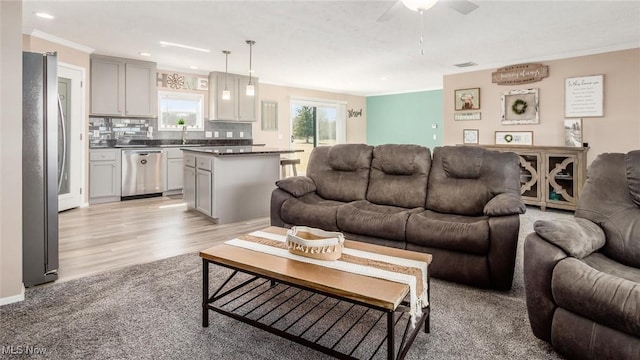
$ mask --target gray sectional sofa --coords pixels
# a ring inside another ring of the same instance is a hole
[[[277,182],[271,198],[271,225],[286,227],[302,225],[333,231],[342,231],[348,239],[434,254],[430,272],[433,277],[487,288],[510,289],[512,284],[519,227],[519,217],[526,209],[520,197],[518,156],[514,153],[493,151],[471,146],[447,146],[434,149],[433,158],[428,148],[415,145],[386,145],[342,144],[329,147],[317,147],[311,153],[306,176],[290,177]]]
[[[537,221],[534,225],[535,232],[526,237],[524,250],[524,274],[527,308],[532,330],[536,336],[551,343],[556,350],[571,359],[640,359],[640,149],[626,154],[618,153],[600,154],[588,168],[588,176],[573,219],[563,220]]]

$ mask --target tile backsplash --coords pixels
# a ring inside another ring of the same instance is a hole
[[[91,142],[98,142],[101,140],[114,140],[126,138],[131,139],[182,139],[182,131],[157,131],[157,119],[153,118],[121,118],[99,117],[89,117],[89,133]],[[205,132],[211,132],[211,139],[252,139],[252,123],[209,121],[204,122],[205,127],[204,131],[189,130],[185,138],[190,139],[206,139]]]

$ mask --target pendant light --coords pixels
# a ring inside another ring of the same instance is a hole
[[[225,54],[225,84],[224,89],[222,93],[222,99],[227,101],[231,99],[231,93],[227,86],[228,63],[228,56],[230,53],[230,51],[226,50],[221,51]]]
[[[249,78],[249,82],[246,88],[246,95],[249,96],[254,96],[255,94],[255,88],[252,82],[252,47],[255,43],[255,41],[251,40],[246,40],[246,42],[250,47],[250,57]]]

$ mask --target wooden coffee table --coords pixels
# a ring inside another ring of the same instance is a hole
[[[341,359],[355,359],[360,352],[375,348],[371,358],[386,344],[388,359],[403,359],[423,325],[425,333],[429,331],[430,304],[422,309],[422,316],[417,319],[415,328],[411,328],[408,313],[410,304],[406,300],[409,293],[408,285],[319,266],[226,244],[221,244],[200,252],[203,264],[202,326],[209,327],[209,309]],[[379,320],[386,316],[386,332],[376,331],[377,324],[385,321],[371,321],[366,326],[369,330],[358,340],[343,338],[348,334],[360,336],[362,331],[355,331],[354,327],[362,328],[364,313],[346,332],[342,328],[339,342],[357,344],[352,349],[341,350],[343,344],[324,344],[330,330],[339,328],[353,314],[354,306],[366,308],[366,312],[380,313]],[[324,316],[305,319],[318,305],[310,301],[299,301],[309,293],[308,298],[321,295],[327,301],[326,306],[333,304],[330,311],[341,307],[340,302],[350,303],[350,308],[336,321],[330,325],[324,324],[325,331],[317,340],[309,339],[308,333]],[[432,258],[430,254],[420,253],[346,240],[344,247],[430,263]],[[211,296],[209,288],[209,263],[235,270]],[[278,323],[298,323],[312,322],[303,333],[295,333],[290,326],[284,329]],[[261,231],[283,235],[287,233],[285,228],[270,227]],[[397,350],[394,342],[401,334],[394,329],[404,327]],[[302,315],[294,321],[290,317],[306,308]],[[289,307],[289,311],[274,318]],[[376,332],[380,338],[375,339]]]

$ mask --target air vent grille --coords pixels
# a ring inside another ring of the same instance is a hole
[[[464,63],[454,64],[454,66],[461,68],[469,67],[473,66],[477,66],[479,64],[472,62],[466,62]]]

